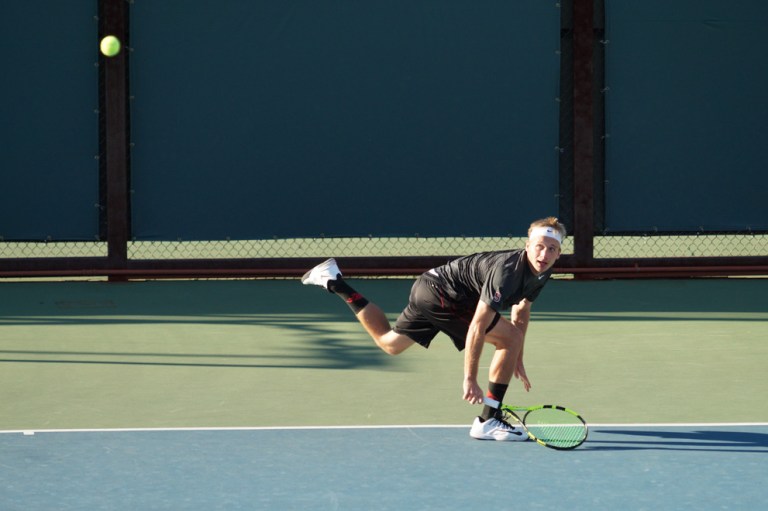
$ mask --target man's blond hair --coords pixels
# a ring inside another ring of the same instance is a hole
[[[564,240],[567,233],[566,227],[561,223],[559,221],[557,217],[550,216],[550,217],[543,218],[532,222],[528,230],[528,236],[530,237],[531,233],[535,228],[540,227],[549,227],[558,231],[561,235]]]

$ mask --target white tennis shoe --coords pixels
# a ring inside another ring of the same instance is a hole
[[[341,273],[334,258],[331,258],[319,264],[303,275],[301,282],[305,285],[316,285],[328,289],[328,280],[335,280],[341,277]]]
[[[528,435],[521,426],[515,427],[503,420],[495,418],[489,419],[483,422],[480,421],[480,417],[476,417],[470,431],[470,436],[475,439],[484,440],[507,441],[524,441],[528,440]]]

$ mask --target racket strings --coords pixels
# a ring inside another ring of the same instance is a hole
[[[527,428],[535,437],[544,442],[551,445],[563,447],[581,443],[585,437],[584,427],[580,424],[526,424]]]
[[[587,437],[587,427],[579,417],[563,410],[545,408],[538,410],[533,410],[525,416],[524,424],[528,431],[541,441],[551,446],[565,448],[580,445]]]

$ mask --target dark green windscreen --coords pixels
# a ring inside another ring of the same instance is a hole
[[[768,213],[765,191],[768,186],[765,151],[768,134],[768,60],[765,55],[768,3],[757,0],[726,2],[716,0],[667,2],[660,0],[627,1],[613,0],[606,2],[606,120],[608,135],[606,142],[606,226],[612,231],[665,230],[768,230]]]
[[[504,235],[524,232],[532,218],[557,213],[559,44],[560,12],[556,3],[536,0],[470,2],[465,0],[273,1],[136,0],[131,6],[131,53],[132,199],[133,235],[138,239],[234,239],[319,236]]]
[[[0,61],[2,68],[0,79],[0,173],[3,189],[0,205],[0,240],[95,240],[99,230],[99,216],[98,115],[98,31],[95,1],[76,2],[15,0],[3,2],[0,8]]]

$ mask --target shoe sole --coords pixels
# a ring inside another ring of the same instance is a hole
[[[524,442],[528,440],[528,438],[526,437],[522,437],[518,439],[500,439],[492,437],[478,437],[470,435],[471,438],[482,441],[494,441],[517,442]]]

